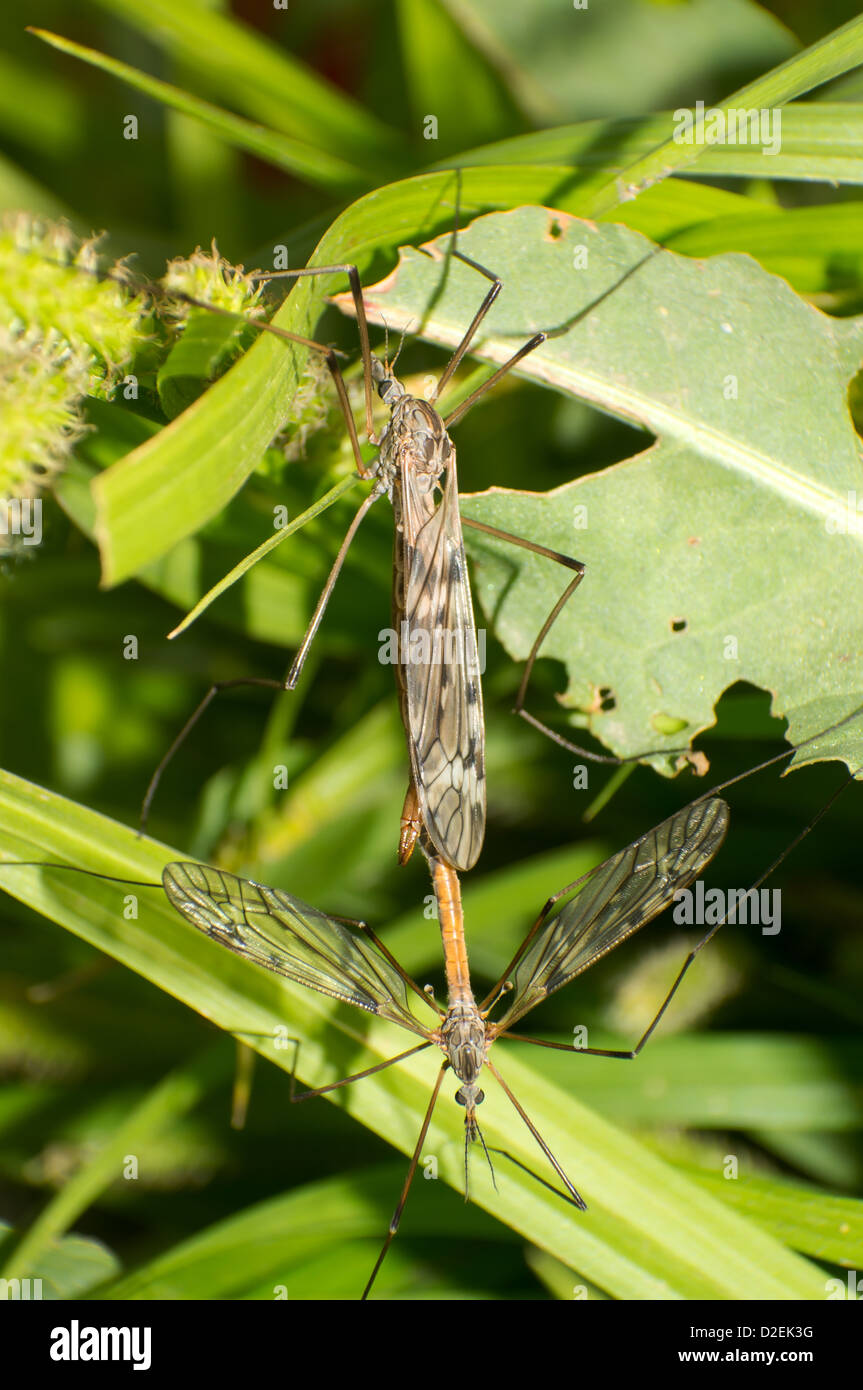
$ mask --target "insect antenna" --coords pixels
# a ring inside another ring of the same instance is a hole
[[[475,1125],[476,1137],[479,1139],[489,1170],[494,1191],[498,1194],[498,1189],[493,1165],[490,1155],[492,1151],[487,1145],[480,1125],[476,1120]],[[469,1140],[466,1132],[465,1139],[465,1202],[469,1201],[468,1176],[468,1158]]]

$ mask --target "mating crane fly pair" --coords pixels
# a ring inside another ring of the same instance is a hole
[[[465,1186],[471,1142],[483,1142],[478,1119],[484,1070],[498,1082],[558,1176],[571,1203],[584,1208],[580,1194],[489,1056],[499,1037],[571,1051],[573,1047],[521,1036],[510,1031],[526,1014],[651,920],[693,881],[718,850],[728,826],[728,805],[712,792],[697,800],[549,900],[514,958],[488,996],[477,1004],[470,981],[457,871],[473,866],[482,844],[485,813],[481,698],[478,678],[465,665],[458,680],[444,664],[402,662],[397,669],[411,761],[411,779],[402,825],[400,856],[406,859],[418,838],[432,870],[447,977],[447,1008],[443,1009],[405,973],[386,947],[361,923],[355,929],[285,893],[204,865],[176,861],[166,866],[161,887],[184,919],[252,964],[399,1025],[422,1040],[396,1057],[306,1095],[319,1095],[370,1075],[418,1052],[436,1046],[443,1058],[396,1210],[365,1292],[369,1291],[400,1220],[445,1075],[451,1069],[460,1084],[455,1098],[465,1108]],[[367,434],[381,449],[374,467],[364,465],[336,355],[322,345],[270,326],[254,325],[324,353],[342,404],[359,473],[375,479],[342,544],[285,686],[294,687],[350,542],[371,504],[386,491],[393,499],[396,538],[393,600],[396,631],[431,635],[445,626],[464,634],[461,651],[477,651],[459,515],[454,448],[447,431],[482,393],[541,341],[542,334],[529,341],[443,421],[433,407],[501,288],[498,279],[456,250],[452,252],[493,282],[429,401],[408,396],[386,363],[372,356],[356,268],[344,266],[308,269],[290,274],[349,273],[363,354]],[[473,522],[485,530],[567,564],[576,574],[544,624],[529,656],[519,695],[521,701],[536,653],[551,623],[582,577],[582,565],[545,548]],[[696,955],[723,923],[717,923],[691,951],[649,1028],[631,1051],[580,1048],[588,1054],[635,1058],[651,1035]],[[158,767],[145,801],[145,815],[163,768],[221,685],[213,687]],[[390,423],[376,442],[370,413],[373,384],[391,412]],[[433,497],[444,472],[440,504]],[[247,683],[285,688],[274,682],[253,680]],[[89,871],[40,861],[45,867]],[[419,999],[426,1021],[410,1005]]]
[[[335,384],[359,476],[374,482],[347,531],[285,682],[243,677],[215,683],[191,715],[154,772],[142,805],[142,829],[164,769],[218,692],[243,684],[292,691],[297,683],[352,540],[372,504],[386,493],[392,500],[394,522],[392,622],[398,641],[397,683],[410,760],[410,782],[402,815],[398,860],[406,863],[424,826],[434,852],[459,871],[472,869],[482,848],[486,820],[484,728],[477,639],[461,523],[558,562],[575,573],[542,626],[529,654],[516,703],[520,709],[537,654],[551,625],[585,573],[582,563],[540,544],[460,516],[455,448],[448,432],[483,394],[546,339],[544,333],[536,333],[444,419],[434,405],[451,379],[502,288],[501,279],[454,247],[450,253],[492,282],[428,400],[409,395],[387,362],[372,354],[358,269],[350,264],[261,273],[262,280],[347,273],[356,317],[363,367],[366,436],[380,451],[372,466],[364,462],[343,376],[334,349],[271,325],[250,321],[250,326],[322,353]],[[375,432],[372,405],[374,389],[391,412],[380,438]],[[181,296],[204,308],[229,313],[186,296]]]

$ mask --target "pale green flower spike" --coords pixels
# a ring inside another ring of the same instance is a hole
[[[261,299],[263,288],[262,284],[255,284],[251,274],[244,273],[242,266],[234,267],[221,256],[214,241],[209,252],[203,252],[199,246],[189,258],[178,257],[169,262],[161,284],[169,301],[163,312],[174,318],[185,318],[192,307],[181,296],[221,309],[238,316],[237,330],[240,334],[246,326],[241,318],[261,318],[265,312]]]
[[[85,430],[81,406],[86,395],[109,397],[142,343],[151,341],[152,326],[146,301],[131,294],[119,280],[129,276],[123,265],[111,267],[109,279],[99,268],[95,240],[80,241],[65,223],[49,223],[25,213],[6,215],[0,229],[0,498],[33,498],[60,473],[72,446]]]

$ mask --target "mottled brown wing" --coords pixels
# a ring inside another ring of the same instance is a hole
[[[675,893],[689,885],[720,848],[729,823],[728,803],[716,797],[689,805],[587,874],[579,893],[542,924],[505,975],[513,987],[512,999],[504,1015],[494,1023],[496,1033],[504,1030],[651,920],[671,902]]]
[[[482,847],[486,815],[483,717],[479,653],[458,506],[455,454],[453,449],[441,503],[420,530],[407,560],[406,621],[407,644],[401,642],[412,771],[424,824],[438,854],[459,871],[473,868]],[[406,517],[418,509],[411,497],[411,479],[406,477],[404,496]]]
[[[163,872],[163,885],[170,902],[190,922],[218,942],[264,968],[314,990],[390,1020],[426,1038],[429,1032],[409,1010],[405,981],[374,945],[339,922],[288,894],[214,868],[190,862],[168,863]]]

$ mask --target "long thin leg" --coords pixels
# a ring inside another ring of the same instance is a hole
[[[244,677],[230,679],[212,684],[206,694],[186,721],[153,773],[147,788],[142,804],[139,819],[139,834],[145,834],[152,803],[164,772],[185,740],[216,696],[224,690],[244,686],[251,686],[280,691],[284,691],[286,687],[284,683],[273,679],[260,677]]]
[[[587,760],[599,764],[620,767],[631,762],[635,762],[657,753],[668,754],[688,751],[685,749],[668,749],[648,750],[642,753],[620,757],[610,754],[602,755],[586,749],[566,739],[550,726],[546,724],[524,708],[516,706],[514,710],[523,720],[563,749]],[[523,697],[524,693],[521,689],[518,693]]]
[[[440,1070],[431,1095],[420,1132],[411,1160],[408,1173],[381,1249],[362,1295],[363,1302],[367,1299],[393,1239],[396,1235],[426,1137],[445,1072],[450,1064],[445,1060]]]
[[[825,729],[820,730],[758,765],[732,777],[705,792],[693,802],[715,795],[749,776],[753,775],[786,758],[793,756],[796,752],[830,733],[834,732],[856,719],[863,713],[863,706],[859,706],[847,716]],[[651,755],[651,750],[635,755],[620,758],[610,755],[599,755],[572,743],[524,709],[516,709],[523,719],[564,749],[594,762],[622,766]],[[677,752],[686,753],[692,751],[687,748],[652,750],[655,753],[669,754]]]
[[[297,1043],[290,1075],[291,1079],[289,1098],[291,1103],[298,1103],[307,1099],[323,1095],[336,1090],[384,1070],[395,1064],[412,1056],[432,1045],[430,1041],[424,1041],[397,1055],[360,1072],[321,1087],[296,1094],[296,1075],[295,1071],[299,1050],[299,1040],[293,1040]]]
[[[295,657],[285,684],[285,689],[293,690],[296,686],[312,642],[317,632],[350,545],[361,523],[371,506],[386,491],[384,486],[379,480],[361,504],[343,540],[300,647]]]
[[[560,1178],[575,1205],[581,1210],[587,1210],[587,1206],[575,1187],[531,1120],[522,1106],[490,1060],[486,1055],[485,1063],[503,1089],[506,1095],[523,1120],[546,1157]]]
[[[429,399],[433,405],[440,396],[457,368],[469,346],[479,326],[489,311],[502,289],[502,282],[497,275],[454,248],[450,254],[476,270],[492,282],[490,288],[438,381],[433,395]]]
[[[728,919],[726,914],[719,923],[715,924],[688,955],[669,992],[653,1020],[633,1050],[635,1057],[639,1054],[654,1032],[670,1004],[688,970],[696,957],[715,935]],[[755,892],[774,872],[823,817],[846,788],[857,776],[861,769],[857,769],[839,787],[811,820],[750,887],[748,893]]]
[[[569,894],[574,888],[591,877],[599,866],[595,866],[577,879],[551,896],[547,899],[528,932],[502,974],[486,997],[478,1006],[483,1017],[490,1011],[497,999],[511,988],[509,981],[513,972],[553,907],[559,899]]]
[[[600,1049],[589,1047],[576,1047],[571,1043],[558,1042],[540,1039],[514,1032],[504,1031],[496,1036],[549,1049],[577,1053],[581,1055],[589,1055],[600,1056],[617,1059],[634,1060],[638,1054],[637,1049],[621,1050]]]
[[[371,474],[363,460],[345,383],[337,360],[342,354],[328,345],[269,323],[259,321],[216,304],[198,298],[178,289],[168,290],[155,282],[141,283],[137,292],[146,293],[158,300],[177,300],[213,313],[241,321],[256,331],[271,334],[287,342],[305,347],[322,354],[334,382],[350,438],[358,473],[365,478]],[[355,265],[344,264],[335,266],[307,267],[293,271],[258,272],[250,277],[265,280],[343,272],[348,274],[351,292],[355,305],[364,371],[364,388],[367,436],[372,443],[376,442],[373,429],[371,359],[368,330],[358,270]],[[78,265],[75,269],[112,281],[128,288],[137,283],[133,276],[92,270]]]
[[[252,686],[282,692],[294,690],[300,675],[313,639],[320,625],[327,605],[352,540],[370,507],[382,494],[383,489],[376,484],[368,494],[358,509],[344,538],[301,644],[285,682],[263,677],[241,677],[213,683],[201,701],[186,721],[159,763],[151,777],[143,800],[139,822],[140,834],[145,831],[152,803],[164,772],[177,752],[216,696],[224,690],[244,686]]]
[[[575,582],[546,620],[538,638],[534,643],[528,658],[513,712],[564,750],[594,763],[618,767],[638,762],[651,756],[689,755],[692,751],[689,747],[648,749],[639,753],[622,757],[598,754],[572,742],[523,707],[531,671],[539,653],[539,647],[562,608],[569,592],[576,587]],[[863,707],[860,707],[834,725],[811,736],[759,765],[720,784],[704,795],[711,795],[764,768],[793,754],[799,749],[850,722],[863,712]],[[474,524],[462,517],[463,524]]]
[[[461,420],[476,401],[497,383],[516,363],[550,337],[557,338],[570,331],[574,324],[591,312],[608,297],[617,291],[624,282],[663,248],[656,247],[637,263],[629,268],[619,280],[602,293],[571,320],[549,333],[540,332],[532,338],[501,367],[466,399],[445,421],[447,429]],[[493,282],[492,287],[439,382],[434,399],[438,396],[464,354],[477,328],[499,292],[502,283],[497,276],[481,265],[454,248],[451,254],[477,270]]]
[[[487,1145],[479,1124],[475,1121],[476,1134],[481,1145],[488,1167],[494,1191],[498,1192],[494,1169],[490,1155],[491,1151]],[[465,1184],[465,1202],[469,1200],[469,1136],[466,1130],[465,1137],[464,1172]]]
[[[651,750],[622,759],[609,755],[595,754],[566,741],[524,708],[527,687],[541,646],[554,622],[583,577],[584,567],[580,562],[463,516],[462,523],[549,556],[579,572],[547,617],[529,653],[513,711],[562,747],[594,762],[617,766],[658,754],[688,753],[688,748]],[[492,280],[493,285],[438,384],[433,400],[439,395],[463,356],[477,328],[499,293],[502,283],[492,272],[457,250],[450,253]],[[525,356],[550,336],[559,336],[559,330],[552,334],[538,333],[473,392],[444,422],[448,429],[459,422],[473,405]],[[644,263],[640,262],[626,273],[618,284],[603,293],[589,308],[593,309]],[[564,331],[569,331],[573,324],[567,324]],[[656,253],[651,252],[644,260]]]
[[[173,291],[173,297],[189,304],[223,316],[242,320],[252,329],[273,335],[293,344],[304,346],[319,353],[323,356],[336,388],[342,411],[349,434],[358,474],[363,477],[369,477],[371,472],[364,462],[345,384],[338,362],[339,353],[327,345],[281,328],[277,325],[257,321],[220,306],[199,299],[180,291]],[[368,420],[371,420],[370,399],[367,395]],[[368,380],[365,386],[368,394],[369,386]],[[372,433],[369,438],[374,442]]]
[[[296,270],[288,270],[258,273],[251,278],[269,281],[279,278],[299,278],[305,276],[344,272],[349,276],[350,289],[354,304],[360,341],[363,367],[366,420],[366,433],[371,441],[374,437],[372,411],[373,396],[372,391],[371,354],[368,327],[362,295],[362,289],[358,268],[350,263],[332,266],[320,267],[307,267]]]
[[[429,399],[432,405],[438,400],[464,356],[480,325],[500,293],[503,283],[495,273],[456,248],[459,227],[460,185],[456,197],[456,212],[450,254],[475,270],[491,282],[491,286],[440,377],[433,394]],[[461,419],[474,402],[498,381],[515,363],[545,340],[545,334],[540,333],[523,346],[506,364],[469,396],[463,404],[444,421],[447,428]]]
[[[554,605],[544,622],[529,653],[518,691],[514,713],[521,713],[526,691],[539,650],[553,624],[584,577],[585,567],[583,563],[558,551],[462,515],[462,524],[499,539],[551,559],[575,572],[574,577]]]
[[[485,381],[470,394],[443,422],[448,430],[462,419],[477,401],[489,390],[522,359],[545,341],[548,335],[540,332],[530,339]]]
[[[161,881],[138,881],[102,873],[83,867],[65,863],[52,861],[29,861],[8,860],[0,862],[0,870],[9,867],[44,867],[63,870],[91,877],[104,881],[130,886],[163,888]]]

